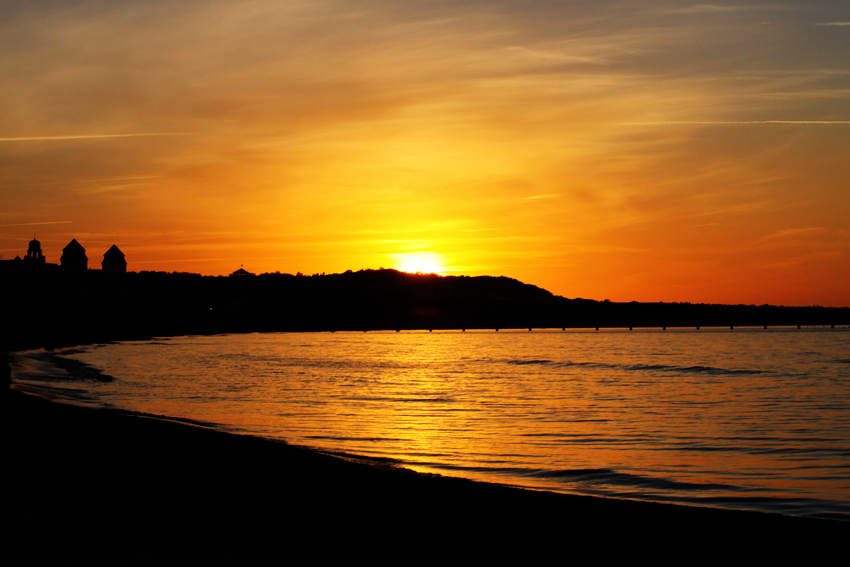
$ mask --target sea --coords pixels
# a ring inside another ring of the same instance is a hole
[[[671,329],[661,330],[530,330],[274,333],[187,336],[18,353],[13,363],[14,386],[72,403],[166,416],[231,432],[273,438],[349,458],[530,489],[608,497],[749,510],[850,521],[850,328]]]

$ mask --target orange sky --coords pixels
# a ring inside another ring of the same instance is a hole
[[[615,300],[850,306],[850,5],[842,0],[748,4],[629,1],[424,2],[377,0],[355,2],[254,0],[234,2],[25,2],[0,9],[0,258],[22,256],[34,231],[52,263],[71,238],[79,239],[94,266],[113,242],[126,253],[130,269],[227,274],[242,265],[251,272],[338,272],[360,268],[436,266],[445,274],[504,275],[543,287],[561,296]]]

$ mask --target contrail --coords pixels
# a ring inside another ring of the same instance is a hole
[[[52,221],[48,222],[40,222],[28,223],[12,224],[8,224],[0,225],[0,227],[5,227],[26,226],[43,225],[62,224],[66,224],[74,222],[72,221]]]
[[[0,138],[0,142],[31,141],[48,141],[71,140],[96,139],[139,137],[168,136],[182,136],[193,135],[193,133],[166,133],[144,133],[122,134],[104,134],[82,135],[48,136],[18,137]]]

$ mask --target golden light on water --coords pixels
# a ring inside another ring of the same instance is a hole
[[[427,274],[434,273],[443,275],[447,269],[445,258],[440,254],[432,252],[412,252],[410,253],[400,253],[392,255],[395,261],[394,268],[398,270],[410,273],[423,273]]]
[[[566,492],[591,490],[610,495],[640,494],[705,505],[704,497],[736,497],[740,478],[747,478],[747,498],[737,499],[742,507],[784,506],[782,499],[817,498],[820,506],[846,514],[846,489],[839,475],[847,460],[835,455],[833,436],[814,441],[791,426],[804,418],[813,431],[833,429],[846,406],[824,404],[836,394],[831,381],[822,378],[841,374],[842,333],[721,331],[717,332],[510,332],[409,332],[275,333],[179,338],[151,343],[116,344],[85,350],[80,359],[118,378],[97,388],[96,399],[129,409],[221,424],[230,429],[330,451],[397,461],[403,467],[425,472]],[[772,369],[801,362],[814,373],[807,380],[807,404],[797,403],[800,380],[776,380]],[[810,352],[819,360],[837,361],[814,368],[798,352]],[[805,441],[813,451],[803,456],[784,451]],[[817,475],[793,472],[797,462],[823,471]],[[767,429],[780,432],[770,438],[740,435]],[[744,450],[723,441],[737,434]],[[235,369],[232,360],[240,357],[249,362]],[[765,398],[780,401],[765,409]]]

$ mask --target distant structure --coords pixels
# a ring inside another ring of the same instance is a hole
[[[88,259],[85,253],[85,249],[73,238],[72,241],[63,249],[63,253],[60,259],[60,263],[64,271],[71,275],[80,275],[85,274],[88,268]]]
[[[239,269],[230,274],[230,277],[239,277],[249,276],[253,276],[257,275],[250,272],[249,272],[242,267]]]
[[[0,340],[5,341],[3,333],[15,332],[19,325],[30,329],[30,332],[47,332],[57,324],[82,325],[93,316],[108,325],[120,325],[126,315],[130,298],[127,265],[124,255],[116,245],[111,246],[103,256],[102,269],[89,269],[88,259],[85,248],[74,238],[64,247],[59,263],[47,262],[40,242],[33,236],[25,255],[11,260],[0,260],[0,297],[13,298],[4,308],[0,317],[6,325],[0,326]]]
[[[127,263],[124,255],[117,246],[113,244],[105,254],[101,263],[103,274],[116,275],[126,274]]]
[[[28,250],[26,255],[24,259],[25,261],[37,264],[45,264],[45,258],[42,252],[40,242],[36,239],[34,234],[34,238],[29,243]]]
[[[18,255],[12,260],[0,260],[0,275],[27,274],[41,279],[57,277],[77,279],[84,276],[89,272],[101,272],[111,279],[127,273],[127,262],[123,253],[116,245],[112,245],[104,255],[101,265],[102,270],[88,270],[88,260],[85,249],[76,239],[72,239],[64,248],[59,264],[47,263],[41,245],[35,237],[29,242],[27,251],[23,259]]]

